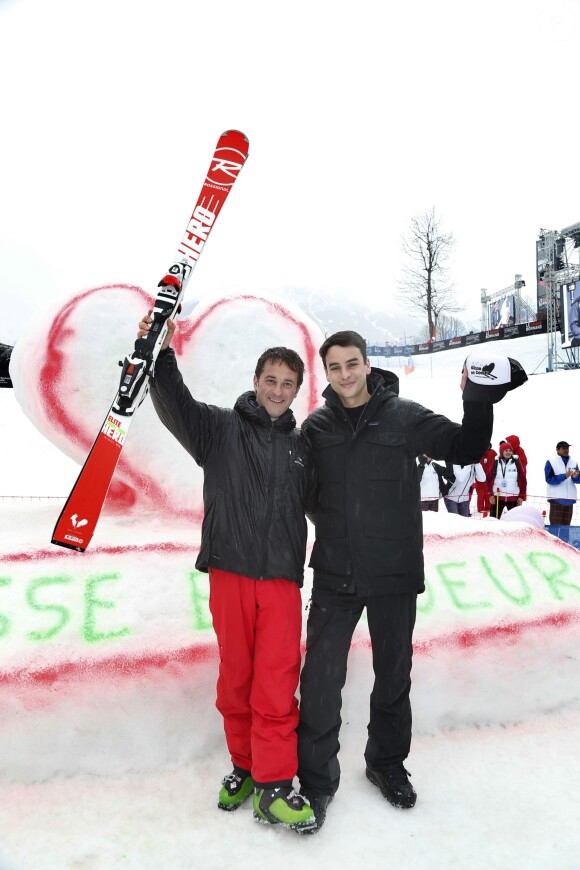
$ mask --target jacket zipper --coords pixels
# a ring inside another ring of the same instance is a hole
[[[264,575],[266,566],[269,530],[271,524],[273,511],[274,491],[276,468],[276,448],[274,434],[274,425],[272,421],[267,441],[271,445],[272,455],[272,459],[268,484],[268,512],[266,524],[263,535],[261,562],[260,579],[264,579]]]

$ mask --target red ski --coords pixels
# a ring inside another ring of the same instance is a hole
[[[88,547],[94,532],[117,464],[135,412],[147,394],[154,365],[167,331],[167,321],[177,314],[189,279],[217,217],[248,155],[249,145],[247,137],[239,131],[229,130],[220,136],[202,189],[172,264],[160,282],[152,314],[153,321],[148,336],[136,340],[133,352],[125,358],[118,391],[73,488],[57,521],[51,543],[82,552]]]

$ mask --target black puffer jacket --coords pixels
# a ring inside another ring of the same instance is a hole
[[[182,381],[173,350],[169,349],[159,355],[151,388],[153,403],[162,422],[204,470],[204,515],[201,546],[195,567],[204,571],[213,567],[257,579],[283,578],[302,584],[303,580],[307,535],[305,513],[313,488],[313,471],[310,452],[290,410],[273,423],[264,409],[256,404],[254,392],[247,392],[238,399],[234,409],[225,409],[195,401]]]
[[[330,386],[324,391],[325,405],[312,413],[303,424],[303,431],[312,446],[319,487],[319,500],[316,512],[316,539],[310,563],[314,570],[314,587],[343,592],[356,592],[361,595],[424,591],[422,518],[416,456],[421,453],[457,464],[477,463],[490,442],[493,424],[493,405],[465,401],[463,425],[456,424],[416,403],[398,397],[398,378],[390,372],[373,369],[367,380],[371,397],[354,431],[338,397]]]

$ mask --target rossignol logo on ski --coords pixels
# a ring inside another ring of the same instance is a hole
[[[78,514],[73,514],[70,518],[72,524],[74,528],[79,528],[84,526],[88,524],[88,519],[78,519]]]
[[[179,253],[184,254],[190,259],[197,260],[199,257],[210,230],[215,220],[216,214],[203,206],[197,206],[188,225],[185,233],[179,248]]]
[[[126,433],[122,426],[121,422],[111,414],[109,414],[105,422],[101,431],[105,435],[113,441],[121,445],[124,443]]]
[[[231,187],[234,183],[243,165],[246,158],[243,153],[230,147],[217,148],[215,153],[208,172],[207,181],[211,184],[215,184],[221,187]]]

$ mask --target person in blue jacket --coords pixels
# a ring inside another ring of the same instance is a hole
[[[570,456],[569,452],[570,444],[566,441],[559,441],[556,446],[556,455],[545,463],[544,473],[547,486],[547,495],[550,506],[549,519],[550,525],[570,525],[575,504],[577,500],[577,486],[580,482],[580,471],[577,461]]]

